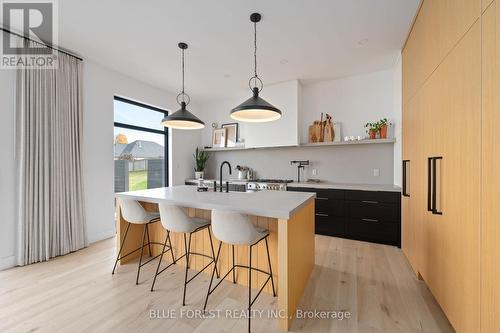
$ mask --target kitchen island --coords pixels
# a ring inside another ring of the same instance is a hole
[[[277,284],[277,295],[278,325],[283,330],[288,330],[292,321],[314,265],[315,193],[273,191],[251,192],[198,192],[194,186],[175,186],[139,191],[117,193],[116,196],[138,200],[147,211],[158,211],[157,203],[166,202],[183,207],[189,216],[210,219],[212,209],[230,210],[250,215],[254,224],[270,231],[269,246],[274,279]],[[127,253],[141,245],[142,225],[131,225],[122,253]],[[265,244],[260,244],[253,250],[252,266],[268,272],[268,266]],[[210,244],[207,233],[198,233],[193,236],[192,245],[193,251],[210,254]],[[218,263],[222,275],[231,268],[231,253],[229,245],[223,245]],[[117,252],[124,235],[127,223],[121,216],[119,204],[117,200],[116,214],[117,220]],[[150,237],[152,242],[163,242],[166,236],[166,232],[158,221],[150,226]],[[235,255],[237,264],[248,265],[248,247],[235,245]],[[171,233],[172,244],[176,258],[181,256],[184,252],[182,235]],[[201,270],[210,260],[206,258],[193,256],[190,265],[190,269]],[[238,269],[236,279],[237,284],[248,285],[248,269]],[[265,281],[265,277],[253,272],[252,279],[252,288],[259,289]],[[162,252],[159,246],[152,246],[152,256]],[[133,259],[133,254],[119,261],[122,265]],[[273,293],[269,284],[263,291]],[[178,265],[185,265],[185,260],[179,260]]]

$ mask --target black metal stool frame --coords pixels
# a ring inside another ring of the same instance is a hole
[[[214,272],[216,272],[219,278],[219,273],[216,266],[215,253],[213,245],[212,236],[210,230],[210,224],[206,225],[202,226],[189,233],[189,240],[187,240],[186,233],[183,234],[184,238],[184,243],[185,253],[176,260],[177,261],[184,257],[186,258],[186,263],[184,283],[183,298],[182,306],[185,306],[186,290],[187,284],[190,282],[213,263],[214,263]],[[193,233],[207,229],[209,237],[211,248],[212,256],[201,253],[191,251],[191,241]],[[212,260],[206,265],[192,277],[188,279],[188,272],[190,264],[190,255],[196,255],[206,257]],[[157,276],[170,267],[175,262],[168,265],[160,271],[160,266],[162,261],[163,253],[168,252],[163,250],[160,256],[155,275],[151,287],[151,291],[153,291]],[[167,230],[167,236],[163,245],[165,250],[168,239],[170,248],[171,246],[169,235],[170,231]]]
[[[221,284],[228,275],[232,272],[233,278],[233,284],[237,283],[236,282],[235,277],[235,268],[246,268],[249,270],[248,279],[248,332],[250,332],[251,322],[251,306],[253,305],[257,298],[270,280],[272,285],[273,295],[276,298],[276,294],[272,272],[269,250],[267,237],[269,237],[269,233],[254,243],[249,246],[249,266],[235,264],[234,253],[234,245],[232,245],[232,267],[220,280],[211,290],[211,288],[213,281],[215,270],[211,272],[212,274],[210,282],[205,301],[203,310],[206,310],[209,295],[213,293],[217,287]],[[251,267],[252,261],[252,247],[258,244],[261,240],[265,240],[267,255],[268,260],[269,272],[264,271],[255,267]],[[252,300],[251,293],[252,288],[251,285],[251,275],[252,270],[268,275],[268,277]],[[222,240],[219,245],[216,258],[216,262],[218,261],[222,245]]]
[[[131,223],[127,222],[127,226],[124,237],[121,243],[119,251],[113,267],[112,273],[114,275],[118,260],[120,260],[140,250],[141,250],[140,260],[139,261],[136,279],[136,285],[138,285],[139,278],[140,272],[141,267],[159,257],[164,253],[159,254],[144,262],[142,262],[144,246],[148,245],[148,253],[150,257],[152,254],[151,248],[151,244],[156,245],[164,245],[163,243],[155,242],[151,242],[150,239],[149,230],[148,226],[153,223],[159,222],[161,220],[158,218],[156,218],[144,224],[141,247],[138,248],[130,252],[125,255],[121,256],[122,249],[126,240]],[[171,251],[171,245],[166,252],[170,250],[172,254],[172,258],[174,263],[176,261],[174,257],[173,251]],[[144,244],[146,236],[148,243]],[[165,248],[162,249],[165,251]]]

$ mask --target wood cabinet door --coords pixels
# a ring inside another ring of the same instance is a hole
[[[418,244],[419,229],[416,203],[418,199],[418,182],[417,178],[418,170],[417,171],[418,159],[417,155],[418,147],[418,108],[419,96],[418,94],[406,103],[403,108],[402,119],[402,131],[403,135],[402,150],[402,159],[407,162],[401,166],[406,169],[403,173],[407,176],[401,181],[405,182],[405,191],[408,196],[402,195],[401,200],[402,224],[401,247],[416,275],[418,275]]]
[[[436,209],[443,214],[428,212],[426,203],[422,220],[421,237],[422,250],[419,271],[456,330],[460,332],[479,332],[479,269],[480,194],[481,132],[481,26],[479,20],[463,38],[435,71],[423,89],[423,103],[426,132],[421,163],[428,164],[428,157],[442,157],[436,163]],[[425,204],[429,192],[427,178],[424,182],[425,193],[424,200]],[[426,178],[430,173],[427,167]]]
[[[498,133],[498,125],[500,121],[500,7],[499,0],[495,0],[484,13],[482,18],[483,34],[483,44],[482,75],[483,83],[482,152],[482,197],[481,246],[481,332],[500,332],[500,286],[499,282],[500,270],[500,175],[499,167],[500,163],[500,141]]]
[[[409,100],[422,86],[428,78],[473,24],[480,17],[481,9],[481,0],[434,0],[423,2],[403,51],[403,64],[407,69],[408,75],[403,77],[403,103]]]

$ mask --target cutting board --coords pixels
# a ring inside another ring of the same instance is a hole
[[[322,127],[320,122],[318,121],[314,121],[313,125],[310,125],[309,128],[309,142],[311,143],[322,142],[323,138],[322,131]]]

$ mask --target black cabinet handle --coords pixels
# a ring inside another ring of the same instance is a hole
[[[431,190],[432,184],[432,157],[429,157],[428,160],[428,173],[427,200],[427,211],[431,212],[433,211],[432,206],[432,197],[431,199],[432,193],[432,188]]]
[[[442,160],[442,159],[441,155],[437,157],[433,157],[432,160],[433,178],[432,176],[433,181],[432,188],[432,213],[436,215],[442,215],[442,212],[438,211],[437,208],[437,176],[436,178],[437,172],[437,160]]]
[[[406,197],[410,197],[410,195],[407,191],[407,164],[411,161],[409,160],[403,160],[402,163],[402,174],[403,178],[402,183],[402,195]]]
[[[365,203],[372,204],[376,204],[380,203],[378,201],[364,200],[360,202]]]
[[[361,220],[367,222],[379,222],[379,220],[375,219],[362,218]]]
[[[324,197],[316,197],[316,199],[321,200],[328,200],[328,198]]]
[[[428,187],[427,191],[428,197],[427,196],[428,205],[427,210],[431,212],[436,215],[442,215],[442,212],[438,211],[437,208],[437,160],[442,160],[443,158],[441,155],[436,157],[428,157]]]
[[[315,214],[317,216],[326,217],[330,216],[328,214],[316,213]]]

